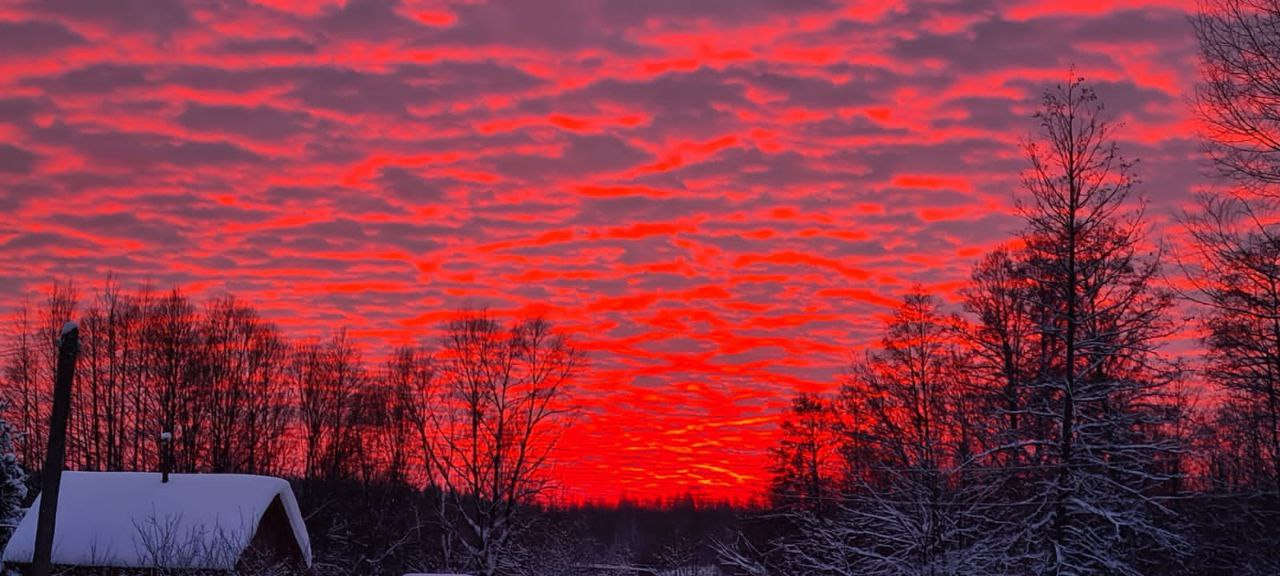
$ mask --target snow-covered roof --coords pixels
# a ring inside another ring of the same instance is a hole
[[[64,472],[61,480],[52,557],[53,564],[70,566],[153,567],[232,570],[250,543],[271,503],[279,498],[299,550],[308,567],[312,562],[308,535],[293,492],[286,480],[263,476],[216,474],[171,474],[169,483],[162,483],[159,473],[117,472]],[[40,497],[36,499],[14,532],[2,555],[5,563],[28,563],[32,561]]]

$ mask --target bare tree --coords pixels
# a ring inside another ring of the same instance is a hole
[[[72,318],[78,303],[78,292],[72,282],[59,282],[51,285],[40,305],[34,308],[25,302],[17,309],[13,319],[3,373],[4,386],[0,388],[0,402],[7,403],[10,422],[17,430],[16,454],[26,466],[37,467],[43,463],[47,442],[47,430],[52,399],[51,383],[55,375],[58,355],[57,341],[66,318]]]
[[[157,295],[145,284],[136,294],[132,305],[137,312],[132,327],[127,325],[122,335],[127,344],[121,353],[122,377],[128,378],[132,383],[126,387],[126,407],[130,418],[128,445],[128,469],[137,470],[154,469],[159,460],[159,452],[156,441],[157,433],[162,432],[160,423],[157,419],[159,413],[156,388],[152,378],[152,355],[147,337],[151,321],[150,316],[156,308]]]
[[[1196,290],[1190,296],[1205,307],[1203,318],[1207,347],[1206,378],[1225,393],[1222,418],[1230,418],[1239,447],[1246,450],[1247,457],[1233,464],[1237,470],[1248,469],[1239,487],[1272,489],[1280,494],[1280,232],[1268,217],[1277,212],[1273,202],[1256,201],[1248,203],[1235,197],[1201,197],[1201,210],[1186,219],[1193,252],[1183,265]]]
[[[200,326],[203,359],[202,386],[206,388],[208,422],[207,429],[207,469],[216,472],[268,473],[279,470],[282,458],[278,440],[287,430],[289,393],[283,379],[287,348],[274,327],[264,322],[254,309],[227,296],[212,301],[205,309]]]
[[[835,504],[843,470],[842,439],[835,402],[819,394],[803,393],[794,396],[789,417],[782,422],[780,443],[772,450],[775,461],[773,468],[774,484],[772,488],[775,507],[786,510],[804,510],[816,512]]]
[[[995,428],[987,434],[997,444],[1014,444],[1032,422],[1022,416],[1029,402],[1026,385],[1038,372],[1039,346],[1037,319],[1032,316],[1032,283],[1026,271],[1026,255],[1009,247],[1001,247],[986,255],[975,267],[970,277],[970,284],[961,290],[966,311],[972,316],[974,322],[961,325],[973,353],[974,375],[986,392],[984,411],[1002,415],[1003,422],[989,421]],[[1007,466],[1015,466],[1027,462],[1027,451],[1010,449],[993,452]]]
[[[518,539],[529,517],[524,512],[547,490],[549,459],[567,420],[566,392],[581,365],[581,353],[542,318],[525,319],[506,327],[484,312],[463,312],[447,324],[440,348],[436,374],[443,391],[439,403],[432,406],[429,418],[433,441],[428,464],[433,482],[443,489],[446,499],[443,520],[463,553],[466,568],[488,576],[521,572],[513,560],[520,556]]]
[[[1196,92],[1197,111],[1207,126],[1204,135],[1210,156],[1221,174],[1239,184],[1264,191],[1280,182],[1280,3],[1275,0],[1200,0],[1198,12],[1192,20],[1200,48],[1202,81]]]
[[[749,574],[821,574],[830,576],[992,574],[1012,572],[1008,556],[1012,538],[995,514],[999,483],[991,483],[993,469],[980,467],[989,417],[973,379],[972,355],[956,318],[942,313],[940,301],[917,288],[907,295],[886,326],[879,346],[854,363],[840,392],[838,425],[817,424],[840,431],[844,461],[843,480],[824,479],[823,490],[835,493],[828,510],[796,509],[776,511],[765,520],[782,532],[761,543],[740,534],[735,543],[717,545],[721,560]]]
[[[16,310],[7,342],[9,349],[4,366],[4,400],[11,423],[17,428],[15,452],[22,463],[42,462],[46,443],[45,427],[48,421],[48,411],[51,401],[49,388],[39,361],[31,309],[29,304],[25,303]]]
[[[849,431],[869,445],[861,460],[849,463],[856,478],[837,517],[808,522],[804,531],[815,536],[795,548],[810,570],[839,574],[926,575],[996,573],[1003,563],[1008,541],[990,530],[995,525],[986,506],[993,496],[981,476],[974,480],[980,433],[985,415],[975,410],[969,353],[958,338],[954,319],[942,314],[938,300],[917,289],[908,295],[887,326],[880,348],[855,365],[842,391],[847,406],[863,414],[862,427]],[[839,540],[846,544],[835,553],[822,553]]]
[[[201,442],[206,424],[209,389],[198,385],[203,359],[197,352],[200,341],[197,324],[198,317],[196,308],[182,292],[175,288],[164,296],[151,301],[147,311],[141,336],[143,344],[146,375],[150,388],[156,420],[144,417],[137,422],[141,428],[150,430],[150,434],[141,434],[145,440],[153,443],[158,434],[166,431],[172,433],[173,464],[176,470],[195,471],[201,456]]]
[[[428,461],[428,453],[432,446],[429,412],[437,399],[438,391],[436,386],[434,357],[424,348],[407,346],[396,349],[384,367],[383,382],[389,394],[388,429],[385,433],[391,436],[388,446],[387,463],[389,477],[408,481],[411,469],[415,464],[422,468]],[[424,473],[424,484],[431,481],[430,475]]]
[[[894,468],[940,469],[965,459],[974,452],[967,429],[969,416],[958,412],[967,391],[968,352],[960,347],[950,322],[941,312],[935,298],[917,289],[908,294],[888,325],[880,347],[854,366],[843,391],[866,416],[864,429],[852,431],[869,438],[880,463]]]
[[[1037,451],[1042,473],[1023,522],[1032,572],[1048,574],[1140,574],[1143,562],[1159,554],[1175,553],[1180,540],[1164,517],[1169,512],[1157,495],[1177,475],[1161,468],[1160,457],[1181,450],[1175,439],[1165,433],[1174,420],[1171,367],[1160,362],[1155,349],[1172,328],[1163,316],[1171,304],[1170,295],[1153,287],[1159,259],[1138,254],[1145,241],[1140,208],[1129,197],[1137,178],[1113,141],[1115,127],[1104,118],[1102,103],[1080,77],[1046,92],[1038,115],[1041,133],[1025,147],[1032,167],[1022,175],[1027,198],[1019,204],[1028,225],[1024,233],[1033,306],[1041,343],[1040,372],[1028,387],[1034,401],[1022,414],[1046,423],[1042,434],[1025,437],[1015,448]]]
[[[357,453],[359,438],[355,435],[356,397],[359,389],[367,379],[357,351],[343,330],[336,333],[330,341],[323,343],[305,343],[295,348],[290,365],[290,376],[297,391],[298,415],[304,440],[305,457],[304,474],[306,478],[333,480],[349,477],[350,466],[355,464],[350,457]]]

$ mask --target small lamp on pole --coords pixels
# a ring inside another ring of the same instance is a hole
[[[166,430],[160,433],[159,437],[161,450],[161,461],[162,483],[169,483],[169,476],[172,464],[171,460],[172,456],[172,432]]]

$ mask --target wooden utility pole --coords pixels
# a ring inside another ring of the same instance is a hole
[[[69,419],[72,387],[76,362],[79,350],[78,324],[69,321],[63,326],[58,343],[59,352],[50,425],[49,443],[42,475],[41,497],[32,566],[31,576],[48,576],[51,568],[51,557],[61,476],[65,460],[67,423]]]

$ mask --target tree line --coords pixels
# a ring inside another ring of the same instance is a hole
[[[68,436],[67,467],[81,471],[160,470],[166,455],[175,472],[250,473],[296,478],[305,485],[416,486],[436,495],[431,521],[439,529],[440,563],[491,575],[508,569],[526,520],[521,511],[536,504],[548,485],[547,460],[572,408],[565,392],[582,364],[582,353],[544,318],[532,317],[505,323],[483,311],[461,311],[443,325],[436,345],[399,347],[380,365],[372,366],[344,329],[324,339],[291,339],[248,304],[226,295],[198,305],[179,289],[159,293],[146,287],[127,292],[110,278],[90,298],[82,298],[74,284],[53,285],[41,303],[19,307],[6,335],[0,386],[3,418],[19,432],[10,439],[15,460],[34,470],[43,461],[57,352],[54,337],[66,318],[79,318],[81,343]]]
[[[291,338],[247,303],[226,295],[199,304],[180,290],[124,289],[110,278],[86,295],[67,282],[50,286],[40,301],[17,307],[0,346],[0,544],[35,496],[34,482],[44,457],[56,352],[54,340],[65,318],[79,318],[81,346],[68,436],[67,467],[82,470],[159,470],[164,456],[163,431],[172,435],[170,458],[174,471],[269,474],[289,478],[304,513],[313,544],[316,574],[389,574],[448,571],[476,574],[631,575],[637,566],[693,575],[717,560],[708,543],[727,537],[740,511],[729,506],[686,499],[658,502],[593,505],[557,503],[548,464],[560,434],[575,414],[571,387],[585,366],[582,352],[544,318],[533,317],[504,322],[482,311],[460,311],[442,325],[438,336],[425,345],[398,347],[380,362],[370,362],[343,329],[323,338]],[[247,565],[245,574],[282,574],[292,567]]]

